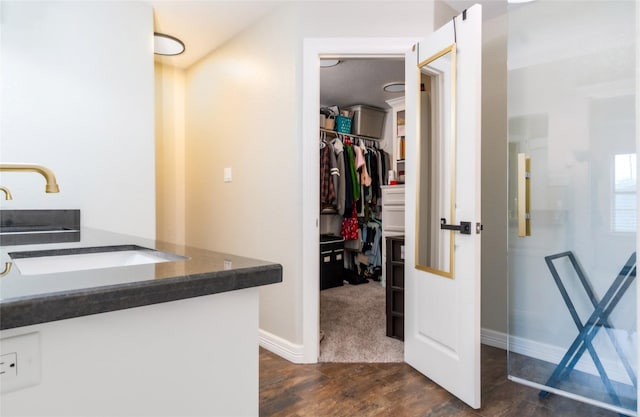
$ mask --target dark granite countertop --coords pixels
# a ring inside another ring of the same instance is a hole
[[[0,269],[6,268],[7,263],[12,263],[8,272],[0,278],[0,330],[165,302],[282,282],[282,267],[278,264],[232,255],[92,229],[82,228],[79,242],[10,246],[2,246],[0,256]],[[97,247],[114,245],[135,245],[183,256],[188,259],[160,263],[31,275],[24,275],[12,262],[10,253],[31,251]]]

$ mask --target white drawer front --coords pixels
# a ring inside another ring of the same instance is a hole
[[[405,221],[404,205],[400,206],[388,206],[384,205],[382,209],[382,217],[383,231],[391,231],[404,232],[405,228],[404,219]]]
[[[393,205],[405,205],[405,192],[404,187],[395,187],[393,188],[389,188],[383,189],[382,194],[382,206]]]

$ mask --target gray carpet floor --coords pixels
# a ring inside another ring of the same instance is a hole
[[[370,363],[379,362],[403,362],[403,342],[386,336],[385,295],[385,289],[376,282],[370,282],[362,285],[347,285],[328,289],[320,291],[320,329],[325,334],[320,346],[319,362],[343,362],[347,363],[360,362]]]

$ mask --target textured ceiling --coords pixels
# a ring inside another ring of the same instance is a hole
[[[404,82],[404,59],[398,58],[377,58],[375,59],[353,59],[343,60],[337,66],[320,69],[320,99],[321,105],[335,105],[342,107],[357,104],[364,104],[387,109],[386,100],[403,96],[405,93],[388,93],[383,91],[383,85],[392,82]]]

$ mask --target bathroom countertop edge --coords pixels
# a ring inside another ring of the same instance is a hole
[[[218,271],[188,276],[99,287],[6,300],[0,303],[0,330],[4,330],[19,327],[132,308],[227,292],[282,282],[282,266],[278,264],[270,264],[226,271]]]

